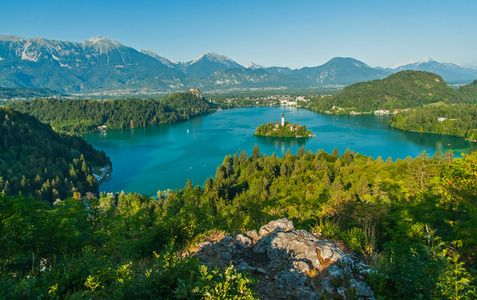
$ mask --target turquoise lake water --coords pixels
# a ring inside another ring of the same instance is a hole
[[[348,148],[352,151],[376,158],[380,156],[385,160],[390,156],[394,161],[398,158],[415,157],[425,150],[431,156],[438,150],[444,152],[448,149],[454,150],[456,156],[477,150],[477,144],[453,137],[409,132],[393,129],[387,125],[388,116],[359,115],[355,116],[337,116],[321,115],[305,109],[282,107],[261,107],[225,110],[179,123],[152,127],[121,130],[84,135],[85,139],[97,149],[103,150],[111,158],[113,169],[111,180],[100,185],[100,191],[113,192],[133,192],[156,197],[158,190],[179,189],[185,186],[186,180],[190,178],[193,184],[202,186],[207,178],[215,175],[217,166],[223,162],[225,155],[239,153],[244,149],[251,156],[254,145],[258,145],[262,154],[270,155],[274,152],[280,158],[289,148],[294,155],[304,144],[306,149],[315,151],[323,149],[330,154],[336,146],[341,154]],[[318,136],[306,139],[257,137],[252,135],[256,128],[265,122],[278,121],[284,112],[285,119],[293,124],[304,125]]]

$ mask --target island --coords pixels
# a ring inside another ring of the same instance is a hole
[[[307,130],[305,125],[301,126],[302,125],[293,124],[293,125],[289,122],[285,120],[284,114],[282,114],[281,123],[277,122],[264,123],[264,124],[257,127],[253,135],[259,136],[276,137],[285,137],[304,138],[308,138],[317,135],[313,135],[310,130]]]

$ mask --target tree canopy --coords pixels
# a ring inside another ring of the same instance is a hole
[[[473,141],[477,140],[477,105],[449,105],[442,104],[438,105],[428,105],[421,108],[417,108],[412,110],[400,112],[394,116],[389,121],[389,126],[396,128],[411,131],[433,133],[449,135],[460,137]]]
[[[104,152],[97,151],[81,137],[67,134],[59,134],[53,131],[49,125],[41,123],[35,118],[7,107],[0,110],[0,135],[2,139],[0,146],[0,191],[8,195],[15,195],[20,193],[27,196],[31,196],[52,203],[58,198],[64,199],[73,196],[75,192],[84,195],[88,192],[97,193],[98,184],[91,171],[92,166],[103,166],[110,163],[109,159]]]
[[[50,124],[55,130],[64,132],[85,133],[98,132],[98,126],[106,125],[106,130],[114,130],[135,127],[143,127],[171,123],[188,119],[194,116],[210,113],[215,110],[215,106],[190,92],[172,94],[162,100],[130,98],[122,100],[118,99],[100,101],[100,100],[41,99],[29,101],[16,101],[9,104],[10,107],[34,116],[43,122]]]

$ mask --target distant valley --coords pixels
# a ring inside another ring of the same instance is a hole
[[[320,66],[292,69],[284,67],[264,67],[251,63],[244,67],[226,56],[210,52],[202,55],[189,62],[175,62],[148,50],[137,50],[110,39],[97,36],[80,43],[39,38],[22,38],[14,36],[0,36],[0,86],[9,88],[22,87],[46,88],[67,94],[127,94],[170,93],[191,88],[198,88],[205,92],[269,90],[313,89],[327,87],[341,87],[358,82],[384,78],[395,72],[408,69],[429,71],[438,74],[448,83],[469,83],[477,78],[477,69],[469,67],[462,67],[452,64],[442,64],[430,59],[393,68],[373,68],[357,59],[337,57]]]

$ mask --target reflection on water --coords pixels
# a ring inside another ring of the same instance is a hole
[[[434,134],[413,132],[405,132],[405,136],[406,140],[410,143],[421,145],[426,148],[434,148],[443,152],[447,150],[453,150],[459,157],[461,153],[468,154],[475,150],[476,144],[461,138],[450,136]],[[397,129],[393,129],[396,131],[403,132]]]
[[[255,139],[256,137],[258,143],[262,144],[266,144],[273,145],[275,149],[279,149],[281,154],[285,154],[288,149],[301,148],[307,142],[308,138],[303,138],[281,137],[273,137],[255,136]]]

